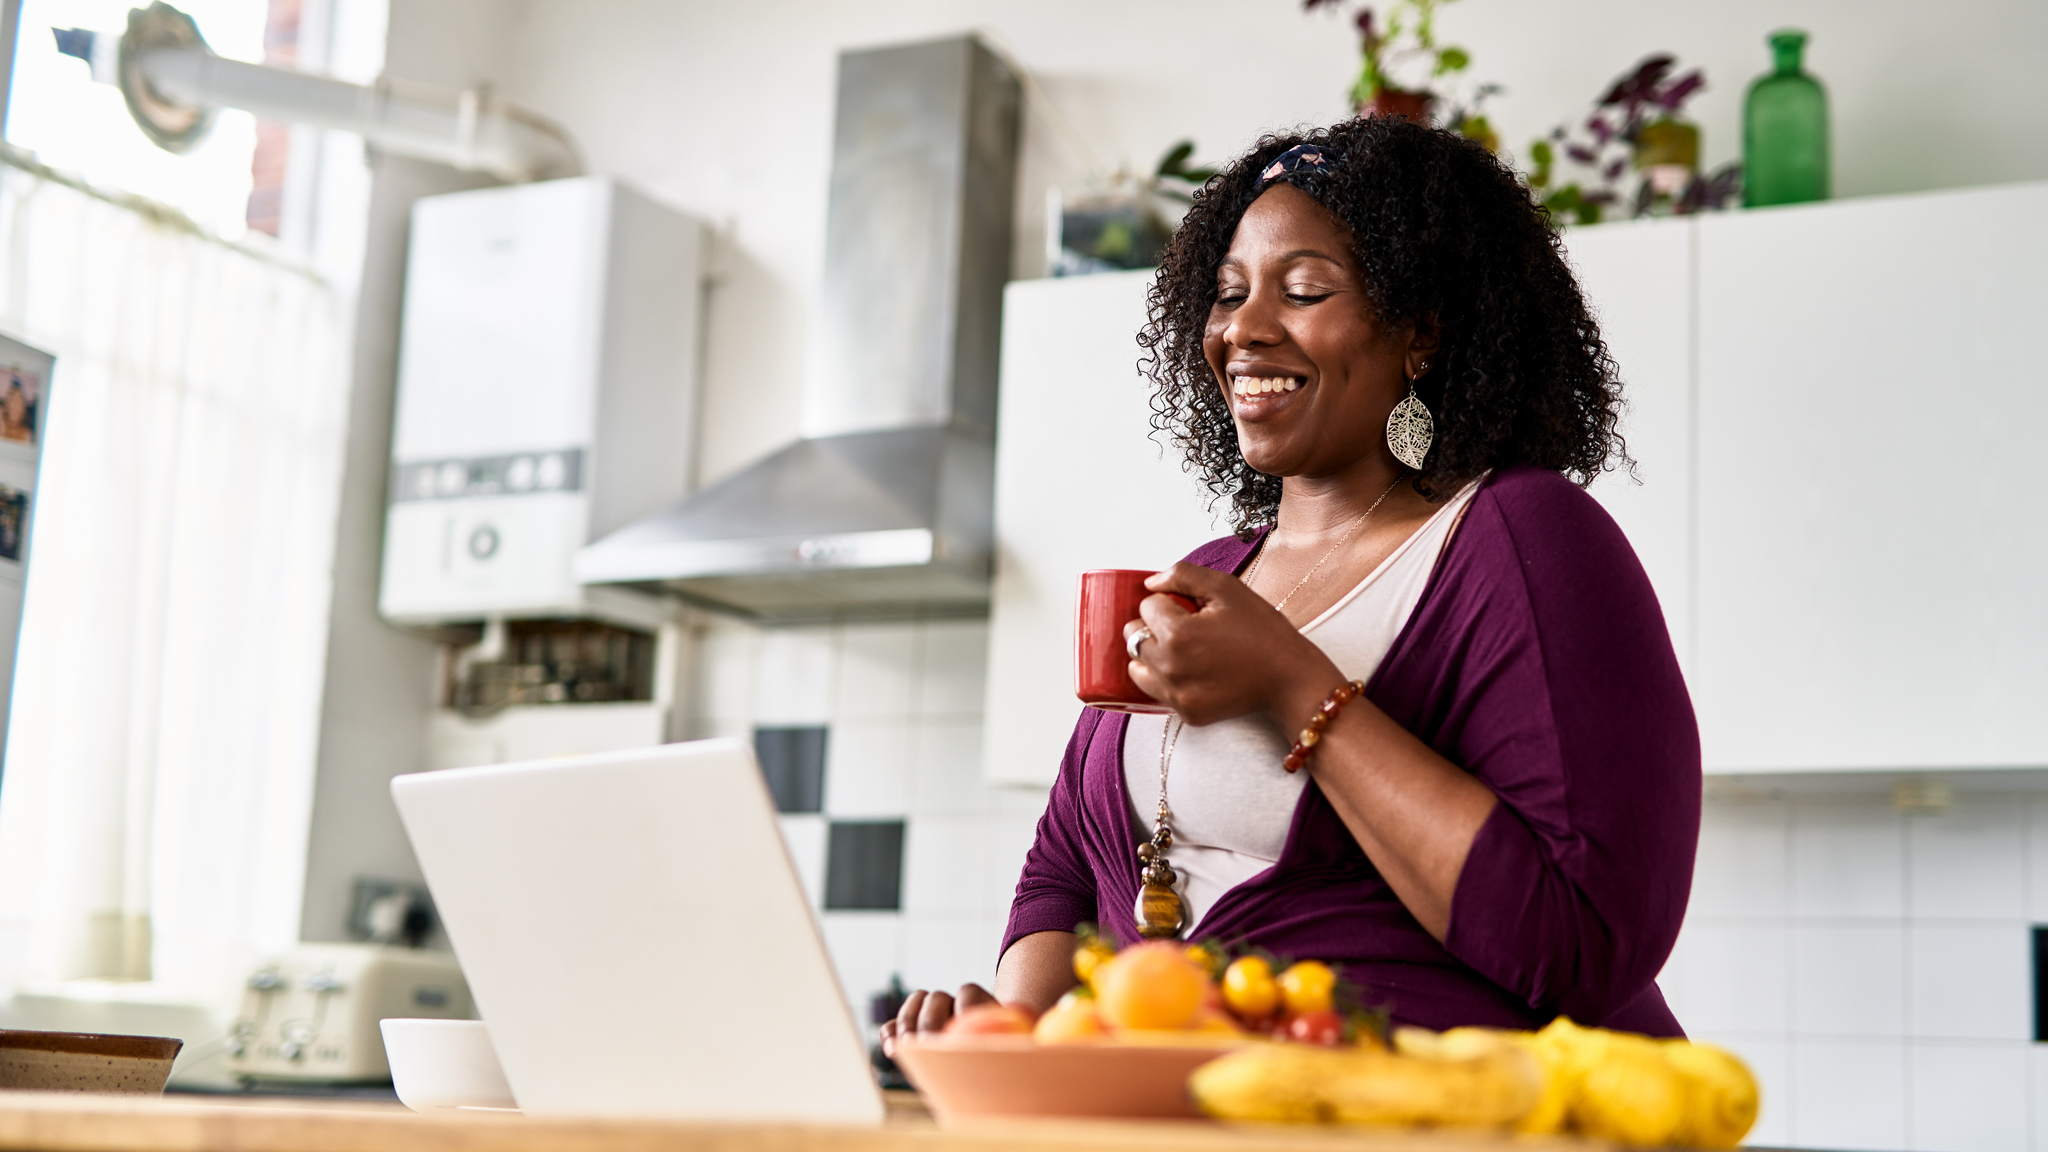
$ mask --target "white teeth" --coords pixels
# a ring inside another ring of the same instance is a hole
[[[1233,393],[1238,396],[1257,395],[1279,392],[1292,392],[1302,387],[1302,381],[1295,377],[1261,378],[1242,376],[1232,377],[1233,383]]]

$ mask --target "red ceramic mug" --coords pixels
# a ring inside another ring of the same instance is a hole
[[[1149,570],[1102,569],[1083,572],[1079,578],[1076,606],[1075,659],[1077,696],[1086,705],[1104,710],[1134,713],[1166,713],[1172,710],[1144,693],[1130,678],[1127,667],[1130,660],[1123,625],[1139,616],[1139,604],[1152,593],[1144,584],[1156,572]],[[1186,597],[1168,593],[1186,609],[1193,612],[1198,606]]]

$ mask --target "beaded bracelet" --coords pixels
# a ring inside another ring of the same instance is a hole
[[[1322,703],[1299,734],[1295,743],[1283,761],[1286,772],[1293,773],[1304,767],[1327,726],[1349,701],[1362,693],[1365,686],[1362,680],[1353,680],[1337,687]]]

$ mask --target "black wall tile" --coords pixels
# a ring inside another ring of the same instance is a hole
[[[2048,926],[2037,925],[2032,928],[2032,974],[2034,1018],[2033,1037],[2036,1042],[2048,1042]]]
[[[804,727],[761,727],[754,730],[755,754],[780,813],[814,813],[822,811],[824,769],[828,729],[821,726]]]
[[[902,870],[905,825],[903,821],[838,821],[829,824],[824,899],[825,910],[900,910],[901,904]]]

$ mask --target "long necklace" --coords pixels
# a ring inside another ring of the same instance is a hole
[[[1171,757],[1186,723],[1170,714],[1163,727],[1159,760],[1159,798],[1152,835],[1138,846],[1136,854],[1141,866],[1141,887],[1134,913],[1140,935],[1148,939],[1177,939],[1186,926],[1186,903],[1175,888],[1179,876],[1165,857],[1173,839],[1167,789]],[[1377,499],[1347,527],[1346,531],[1275,606],[1277,611],[1285,606],[1381,504],[1406,475],[1404,471]],[[1243,578],[1248,585],[1266,556],[1262,548]]]
[[[1405,470],[1380,495],[1368,508],[1352,521],[1343,534],[1284,596],[1275,605],[1276,610],[1284,610],[1286,605],[1316,574],[1320,569],[1348,540],[1363,523],[1381,504],[1406,475]],[[1243,577],[1243,582],[1249,585],[1263,563],[1267,553],[1262,547]]]
[[[1138,846],[1137,856],[1141,864],[1141,888],[1135,912],[1140,935],[1148,939],[1176,939],[1186,925],[1185,902],[1175,889],[1176,873],[1165,857],[1172,840],[1166,789],[1170,759],[1180,733],[1186,726],[1177,716],[1169,715],[1163,728],[1159,766],[1160,786],[1159,802],[1152,836]]]

